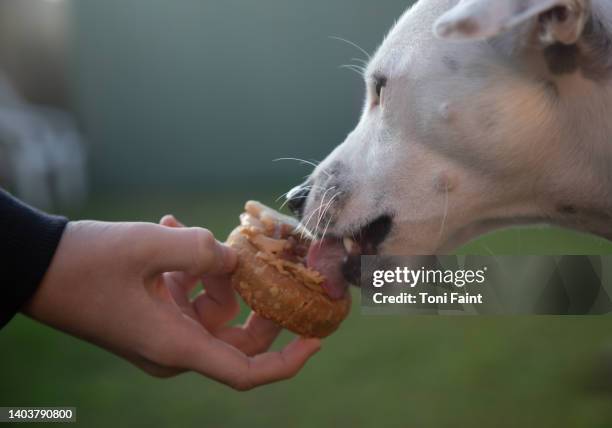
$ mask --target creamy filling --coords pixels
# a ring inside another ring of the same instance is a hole
[[[297,222],[291,218],[278,213],[258,203],[248,202],[246,211],[241,217],[242,232],[258,250],[257,257],[277,269],[281,274],[289,276],[303,284],[308,288],[321,293],[325,291],[322,286],[327,279],[319,272],[306,266],[310,240],[296,232]]]

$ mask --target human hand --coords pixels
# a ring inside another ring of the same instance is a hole
[[[152,375],[166,377],[193,370],[238,390],[247,390],[257,386],[293,377],[320,347],[319,339],[296,339],[279,352],[266,352],[282,329],[252,312],[244,326],[232,327],[227,324],[238,315],[239,306],[229,278],[237,262],[234,251],[219,242],[205,229],[184,227],[171,216],[165,216],[159,225],[144,223],[125,223],[77,222],[69,223],[49,269],[37,292],[23,311],[32,318],[101,346],[125,358]],[[206,290],[193,299],[188,298],[201,278]]]

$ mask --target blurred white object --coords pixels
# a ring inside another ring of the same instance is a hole
[[[67,113],[58,109],[30,105],[19,96],[5,76],[0,75],[0,185],[10,188],[20,199],[42,209],[48,209],[57,204],[64,206],[77,206],[84,200],[87,191],[85,171],[86,159],[82,138],[71,116]]]

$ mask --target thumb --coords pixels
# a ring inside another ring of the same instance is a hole
[[[150,248],[151,250],[150,258],[152,269],[152,274],[158,274],[166,272],[182,271],[194,276],[201,276],[205,274],[219,274],[228,273],[234,270],[237,263],[237,256],[235,251],[226,245],[218,242],[210,231],[202,228],[173,228],[157,226]]]

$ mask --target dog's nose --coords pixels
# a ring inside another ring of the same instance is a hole
[[[301,185],[296,187],[289,191],[287,195],[287,206],[298,218],[302,217],[305,204],[310,191],[310,187],[303,185]]]

